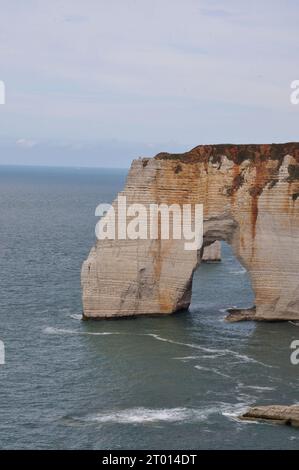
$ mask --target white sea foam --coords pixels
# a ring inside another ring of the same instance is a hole
[[[63,335],[67,334],[74,335],[93,335],[97,336],[114,335],[119,335],[123,333],[117,332],[91,332],[79,331],[68,329],[64,329],[52,327],[47,327],[43,329],[44,334]]]
[[[210,354],[204,355],[206,354],[200,355],[200,359],[218,359],[218,358],[223,356],[226,353],[218,352],[220,353]]]
[[[208,354],[192,356],[175,357],[172,359],[177,360],[184,361],[208,359],[216,359],[224,355],[222,354],[224,353],[220,353],[216,354]]]
[[[244,362],[249,363],[249,362],[258,364],[267,367],[272,368],[273,366],[265,364],[250,357],[246,355],[240,354],[234,351],[227,349],[221,349],[209,348],[201,346],[197,344],[191,343],[185,343],[176,341],[162,337],[160,335],[152,333],[148,333],[144,335],[150,336],[154,338],[159,341],[166,342],[187,347],[200,350],[208,353],[217,354],[230,355]]]
[[[251,402],[244,402],[235,404],[220,402],[207,407],[197,408],[188,408],[184,407],[170,408],[152,408],[138,407],[121,410],[113,410],[95,413],[84,416],[73,416],[71,419],[91,424],[141,424],[160,423],[203,422],[207,422],[209,417],[214,414],[219,414],[229,419],[233,419],[241,424],[247,424],[237,418],[246,411]]]
[[[198,365],[195,366],[195,368],[199,370],[208,371],[209,373],[213,373],[220,376],[231,379],[232,377],[229,375],[223,373],[214,368],[206,367]]]
[[[236,421],[241,424],[254,423],[256,422],[254,421],[248,421],[248,422],[239,420],[241,419],[238,418],[247,411],[249,406],[253,404],[252,403],[248,401],[249,402],[244,402],[232,405],[232,404],[223,403],[220,407],[221,413],[224,416],[231,420]]]
[[[237,269],[228,271],[229,274],[233,274],[238,275],[247,273],[247,272],[245,268],[240,268],[242,269]]]
[[[117,411],[110,411],[108,412],[91,414],[84,417],[75,417],[74,419],[92,423],[107,423],[134,424],[172,422],[200,422],[205,421],[210,414],[217,412],[217,408],[213,407],[204,409],[183,408],[166,408],[156,409],[139,407],[141,408],[133,408]]]
[[[266,391],[271,391],[275,390],[275,387],[262,386],[250,385],[246,385],[242,383],[239,383],[237,388],[242,388],[254,390],[263,392]]]
[[[191,343],[185,343],[165,338],[157,334],[153,333],[141,333],[133,334],[135,333],[109,332],[94,332],[80,331],[67,329],[63,329],[52,327],[46,327],[43,331],[47,334],[66,334],[89,335],[99,336],[110,335],[123,335],[142,336],[146,336],[154,338],[155,340],[186,347],[199,350],[212,355],[230,355],[234,357],[240,361],[247,363],[255,363],[267,367],[272,368],[273,366],[265,364],[250,357],[246,355],[238,353],[229,349],[221,349],[209,348],[201,346],[197,344]]]
[[[200,359],[201,356],[197,356],[199,355],[195,356],[189,356],[179,357],[175,357],[172,359],[177,360],[185,361],[192,360],[196,360]]]
[[[70,318],[77,320],[82,320],[82,314],[70,314]]]

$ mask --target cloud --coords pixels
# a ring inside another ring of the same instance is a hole
[[[35,147],[38,143],[37,141],[25,139],[21,138],[23,139],[19,139],[16,141],[16,145],[21,148],[29,149]]]
[[[88,22],[88,18],[86,16],[80,15],[68,15],[64,17],[64,21],[70,23],[83,23]]]
[[[215,9],[201,8],[200,11],[203,15],[211,17],[221,18],[225,18],[230,16],[233,15],[229,11],[221,9]]]
[[[47,3],[35,0],[29,0],[25,3],[21,1],[17,11],[13,2],[6,2],[0,16],[1,39],[0,49],[1,61],[0,79],[4,80],[9,90],[9,99],[5,106],[0,107],[0,138],[10,137],[16,140],[34,141],[62,139],[80,141],[117,138],[121,141],[167,142],[175,139],[189,147],[204,142],[287,140],[296,138],[299,109],[290,109],[289,96],[290,82],[298,78],[298,64],[294,59],[297,53],[299,3],[291,0],[270,0],[246,2],[231,0],[226,2],[215,0],[151,0],[116,0],[109,2],[102,0],[53,0]],[[20,147],[33,148],[27,143],[20,143]],[[20,140],[19,135],[32,137]]]

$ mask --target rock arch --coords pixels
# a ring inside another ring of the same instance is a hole
[[[169,204],[202,203],[204,207],[204,244],[208,245],[217,240],[224,240],[231,245],[234,253],[241,263],[249,272],[255,296],[255,307],[249,311],[231,312],[231,319],[282,320],[299,319],[299,143],[264,145],[229,145],[199,146],[184,154],[174,154],[162,153],[151,159],[140,159],[133,161],[123,193],[129,203],[164,203]],[[96,242],[82,268],[83,308],[85,318],[100,318],[155,314],[169,314],[178,310],[188,308],[191,300],[192,282],[193,273],[201,259],[202,252],[186,251],[181,240],[105,240]]]

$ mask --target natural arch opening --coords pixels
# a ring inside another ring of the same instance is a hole
[[[221,262],[201,262],[194,273],[193,278],[190,311],[204,313],[206,312],[223,313],[231,309],[235,312],[243,312],[253,307],[255,295],[253,291],[249,274],[247,270],[240,263],[234,254],[232,248],[228,243],[221,241]]]

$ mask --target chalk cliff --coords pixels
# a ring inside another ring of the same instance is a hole
[[[144,158],[133,161],[124,190],[121,194],[126,196],[128,204],[139,203],[147,206],[151,203],[204,204],[204,245],[207,246],[217,240],[224,240],[229,243],[240,262],[249,272],[255,296],[255,306],[248,310],[230,311],[229,320],[255,319],[260,320],[299,320],[299,143],[265,145],[223,145],[199,146],[183,154],[162,153],[153,158]],[[105,240],[96,242],[82,268],[83,306],[84,318],[99,318],[128,316],[144,314],[169,314],[178,310],[188,308],[191,298],[193,272],[200,262],[203,250],[187,252],[184,248],[184,240]]]

